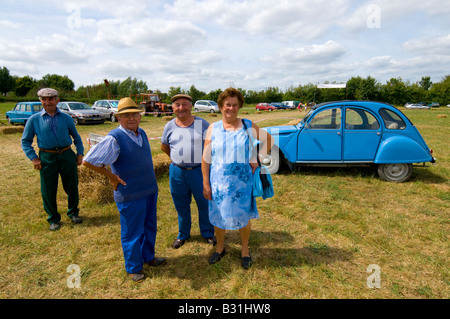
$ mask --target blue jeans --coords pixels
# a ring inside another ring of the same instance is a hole
[[[172,163],[169,170],[170,182],[170,188],[173,201],[178,214],[178,220],[179,230],[178,239],[185,240],[190,237],[191,225],[191,209],[190,207],[193,195],[197,205],[199,216],[199,226],[202,237],[207,238],[214,236],[214,226],[210,223],[208,213],[208,200],[204,198],[203,191],[203,181],[201,168],[200,166],[191,170],[186,170],[178,167]]]
[[[135,274],[142,270],[144,264],[154,259],[155,253],[155,244],[157,228],[157,218],[156,214],[157,208],[157,201],[158,193],[157,192],[145,198],[133,201],[121,202],[116,203],[120,213],[121,235],[121,240],[125,263],[126,271],[130,274]]]

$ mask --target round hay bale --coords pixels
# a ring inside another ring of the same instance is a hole
[[[447,115],[445,114],[438,114],[437,117],[440,118],[447,118]]]
[[[163,116],[162,118],[166,121],[168,122],[172,120],[173,119],[175,118],[172,116]]]
[[[24,129],[24,126],[1,126],[0,129],[0,133],[3,134],[8,134],[23,133]]]
[[[207,116],[213,117],[217,117],[217,114],[215,113],[209,113],[209,115]]]

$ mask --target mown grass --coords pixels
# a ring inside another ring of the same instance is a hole
[[[0,260],[0,298],[188,298],[193,299],[214,298],[285,299],[310,298],[448,298],[450,281],[448,256],[450,155],[448,144],[450,129],[449,118],[436,116],[440,114],[450,115],[449,108],[429,110],[403,110],[418,128],[437,158],[437,164],[426,168],[415,168],[411,181],[400,184],[382,182],[371,168],[302,168],[294,173],[284,172],[273,176],[275,196],[265,201],[257,199],[260,219],[253,221],[250,247],[255,264],[247,272],[240,267],[240,245],[238,231],[228,232],[226,239],[228,255],[216,265],[207,264],[212,248],[203,242],[199,232],[195,204],[192,205],[193,223],[191,238],[181,249],[173,250],[171,245],[177,234],[177,218],[170,194],[167,173],[159,179],[157,255],[167,257],[168,264],[160,268],[143,268],[148,277],[142,284],[134,284],[126,277],[120,243],[119,215],[114,203],[100,205],[82,197],[80,205],[83,224],[74,226],[63,216],[63,227],[58,232],[50,232],[42,206],[39,187],[39,176],[20,148],[21,133],[0,135],[0,165],[2,195],[0,199],[0,247],[3,256]],[[305,114],[297,111],[264,112],[257,115],[250,106],[242,116],[258,122],[260,126],[284,124]],[[142,124],[149,137],[159,137],[166,122],[161,118],[145,117]],[[118,124],[108,122],[102,125],[77,127],[87,148],[88,133],[105,134]],[[78,264],[81,272],[81,288],[69,288],[67,266]],[[380,265],[381,288],[369,288],[367,267],[373,264]],[[59,209],[64,216],[66,202],[62,187],[58,195]],[[153,155],[161,153],[159,140],[151,140]],[[201,116],[212,122],[221,119],[202,112]],[[10,106],[1,105],[0,119]]]

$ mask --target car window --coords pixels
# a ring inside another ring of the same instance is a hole
[[[27,104],[25,106],[25,111],[27,112],[31,112],[31,105]]]
[[[361,109],[353,108],[347,108],[346,112],[345,121],[345,128],[351,130],[349,129],[362,130],[374,130],[379,129],[380,126],[376,118],[369,112]]]
[[[396,129],[401,130],[406,128],[406,123],[401,119],[399,115],[390,110],[383,108],[379,110],[379,112],[382,117],[384,121],[385,126],[387,129],[398,130]]]
[[[20,104],[20,106],[19,111],[20,111],[24,112],[26,109],[26,105],[24,104]]]
[[[338,108],[334,108],[332,109],[327,109],[316,114],[313,119],[309,122],[308,127],[311,129],[340,129],[341,117],[341,110]]]
[[[35,112],[38,112],[42,110],[42,105],[40,104],[35,104],[33,107]]]

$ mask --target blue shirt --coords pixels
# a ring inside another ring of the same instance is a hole
[[[25,127],[21,142],[23,150],[28,158],[32,160],[38,157],[32,145],[35,134],[37,137],[37,144],[39,148],[46,149],[51,149],[69,146],[72,144],[72,138],[78,155],[83,155],[84,149],[81,138],[76,129],[73,119],[68,115],[57,110],[54,116],[50,116],[43,108],[42,111],[31,116],[28,120]]]
[[[176,119],[172,120],[165,125],[161,139],[161,143],[170,146],[170,157],[173,163],[182,167],[193,167],[201,164],[204,144],[204,141],[209,124],[207,121],[199,117],[195,117],[193,123],[188,127],[179,127],[176,123]]]

